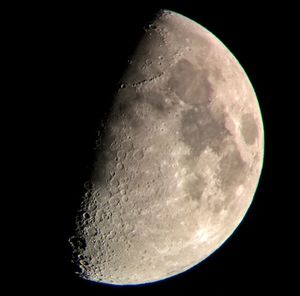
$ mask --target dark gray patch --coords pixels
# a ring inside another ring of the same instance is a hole
[[[242,116],[241,123],[241,132],[244,139],[247,144],[250,145],[254,144],[256,139],[258,136],[258,130],[257,125],[254,118],[252,114],[248,113]]]
[[[99,153],[97,153],[95,162],[93,170],[91,177],[91,181],[98,184],[99,186],[105,184],[106,179],[107,175],[106,167],[112,156],[112,154],[109,150],[109,145],[107,145],[108,142],[105,138],[105,142],[103,141],[99,150]]]
[[[216,203],[215,202],[212,209],[215,214],[220,213],[220,212],[224,207],[224,205],[222,201],[220,201]]]
[[[133,104],[131,105],[127,103],[127,105],[124,101],[124,103],[120,104],[120,111],[124,112],[122,113],[123,117],[124,124],[125,122],[127,126],[133,128],[133,129],[138,128],[143,125],[143,121],[144,122],[140,117],[138,117],[135,111],[135,105]]]
[[[165,117],[167,111],[168,112],[171,108],[171,106],[167,105],[165,101],[164,100],[164,95],[154,91],[148,91],[143,93],[142,98],[143,102],[144,102],[150,105],[156,113],[161,115],[161,116]]]
[[[237,186],[244,182],[246,175],[246,162],[243,161],[241,157],[240,152],[236,149],[234,150],[223,157],[220,162],[220,173],[219,175],[221,183],[221,188],[223,189],[224,193],[231,192],[231,190],[236,188],[236,186]]]
[[[147,78],[144,73],[141,72],[140,66],[137,62],[133,62],[132,65],[129,66],[128,69],[123,77],[123,79],[124,83],[131,84],[137,83],[143,81],[145,81]]]
[[[208,76],[206,70],[197,70],[189,61],[185,59],[181,59],[176,65],[173,70],[170,78],[167,83],[167,87],[176,94],[179,98],[187,103],[192,104],[200,104],[204,102],[208,102],[212,95],[213,89],[207,78]]]
[[[188,181],[186,185],[186,192],[188,193],[188,197],[192,199],[193,200],[200,201],[204,190],[206,186],[206,183],[204,179],[201,175],[197,174],[194,179]]]
[[[132,108],[132,104],[129,103],[131,102],[125,101],[121,101],[118,106],[119,111],[121,115],[124,115],[128,113]]]
[[[138,103],[142,101],[143,100],[143,96],[138,92],[137,91],[135,87],[128,85],[124,88],[119,90],[118,94],[116,98],[116,103],[115,105],[119,112],[123,115],[129,109],[130,109]]]
[[[139,118],[138,117],[135,112],[135,109],[138,103],[142,101],[142,99],[141,95],[136,92],[135,88],[130,86],[126,86],[126,88],[120,90],[118,94],[116,106],[115,107],[116,111],[115,116],[111,116],[111,124],[115,123],[117,126],[122,118],[130,127],[135,128],[136,128],[142,125],[143,121]]]
[[[196,72],[197,72],[194,67],[190,62],[185,59],[181,59],[175,66],[172,72],[172,74],[168,82],[168,87],[177,94],[180,98],[184,97],[186,91],[190,84],[191,79],[196,76]]]
[[[147,103],[151,105],[155,110],[160,112],[164,112],[166,108],[166,106],[164,102],[162,94],[156,93],[158,92],[150,91],[148,92],[143,94],[143,100]]]
[[[216,81],[224,81],[226,80],[223,74],[223,69],[219,67],[216,67],[212,69],[212,73],[213,77]]]
[[[184,143],[188,145],[192,150],[195,155],[199,155],[207,146],[211,147],[215,152],[220,152],[221,148],[221,144],[224,139],[229,133],[225,126],[224,121],[217,122],[212,116],[207,106],[201,106],[196,110],[192,109],[183,113],[181,125],[182,125],[181,133],[182,133]]]

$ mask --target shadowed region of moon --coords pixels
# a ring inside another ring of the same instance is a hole
[[[74,234],[70,239],[73,252],[73,262],[79,267],[78,276],[89,280],[118,285],[140,284],[157,281],[180,273],[199,263],[221,246],[241,222],[251,203],[259,180],[263,158],[263,126],[258,102],[253,89],[243,69],[229,51],[215,36],[200,25],[179,14],[162,10],[147,28],[128,64],[112,103],[112,107],[104,122],[96,147],[96,157],[91,178],[86,184],[86,192],[77,216]]]

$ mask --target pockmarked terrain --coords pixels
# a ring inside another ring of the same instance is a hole
[[[264,138],[261,114],[255,93],[247,76],[239,63],[221,41],[200,25],[181,15],[170,11],[161,11],[150,25],[145,29],[145,33],[129,62],[113,102],[113,106],[104,123],[104,129],[97,142],[97,159],[76,222],[76,228],[70,240],[74,253],[74,261],[80,268],[79,275],[89,280],[120,285],[154,282],[182,272],[199,263],[221,246],[241,222],[250,205],[257,187],[263,161]]]

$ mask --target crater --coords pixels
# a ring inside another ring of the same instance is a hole
[[[258,128],[253,115],[249,113],[245,114],[244,114],[241,119],[241,132],[245,142],[249,145],[253,145],[258,136]]]

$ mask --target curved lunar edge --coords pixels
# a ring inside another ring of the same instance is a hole
[[[254,90],[241,66],[225,46],[211,33],[195,22],[179,14],[169,11],[161,11],[147,28],[129,64],[114,99],[112,109],[104,124],[104,130],[97,142],[97,156],[91,178],[76,221],[76,230],[70,240],[72,246],[74,261],[79,268],[80,277],[94,281],[118,285],[141,284],[161,280],[185,271],[199,263],[220,247],[240,223],[250,205],[257,186],[262,167],[264,146],[262,118]]]

